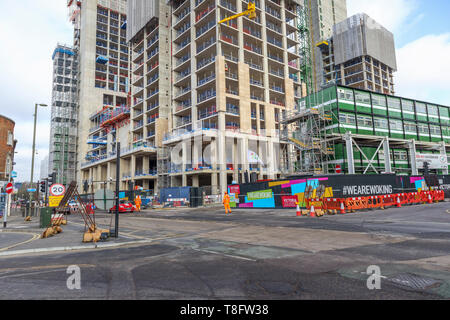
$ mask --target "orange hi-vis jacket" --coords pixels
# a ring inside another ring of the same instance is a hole
[[[230,201],[230,197],[227,193],[224,197],[223,202],[223,204],[228,205],[229,205]]]

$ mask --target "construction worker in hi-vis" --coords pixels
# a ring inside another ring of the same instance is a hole
[[[223,199],[223,203],[225,208],[225,212],[227,215],[229,210],[229,213],[231,213],[230,204],[230,197],[226,191]]]
[[[140,212],[141,206],[141,199],[139,195],[137,195],[135,199],[136,209],[139,213]]]

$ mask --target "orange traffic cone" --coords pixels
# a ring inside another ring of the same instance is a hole
[[[428,193],[428,203],[431,204],[432,202],[432,198],[430,193]]]
[[[310,213],[310,217],[316,217],[315,210],[313,205],[311,205]]]
[[[299,207],[299,204],[297,204],[296,209],[296,214],[297,216],[301,216],[302,215],[301,211]]]
[[[400,196],[401,195],[397,194],[397,202],[396,207],[401,208]]]
[[[341,201],[340,210],[340,214],[345,214],[346,213],[345,210],[344,203],[345,202]]]

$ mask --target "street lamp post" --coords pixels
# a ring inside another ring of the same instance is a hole
[[[46,104],[38,104],[36,103],[35,105],[34,122],[33,140],[32,151],[32,159],[31,170],[30,185],[31,189],[33,185],[34,165],[35,149],[36,130],[37,116],[37,112],[38,106],[45,107],[49,106]],[[30,211],[28,212],[31,216],[31,208],[32,198],[32,194],[30,191],[29,202],[30,206],[29,204]]]

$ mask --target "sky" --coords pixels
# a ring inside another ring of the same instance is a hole
[[[0,12],[5,13],[0,20],[0,95],[2,99],[0,105],[0,113],[16,121],[15,137],[18,141],[15,170],[19,173],[16,181],[29,181],[30,176],[33,130],[33,118],[35,102],[51,105],[52,61],[51,57],[57,43],[71,44],[73,32],[68,19],[66,0],[29,0],[11,1],[1,0],[0,5]],[[364,12],[394,33],[398,70],[394,75],[396,95],[428,101],[450,106],[450,20],[448,16],[450,9],[450,1],[446,0],[347,0],[348,15]],[[39,107],[37,120],[35,168],[34,181],[39,180],[40,162],[48,153],[50,129],[50,107],[45,108]]]

